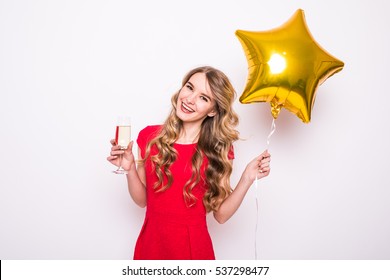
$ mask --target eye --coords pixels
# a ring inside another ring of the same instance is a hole
[[[209,98],[205,96],[201,95],[200,98],[202,100],[206,102],[209,102]]]
[[[186,86],[188,89],[192,91],[193,89],[192,85],[188,83],[187,82]]]

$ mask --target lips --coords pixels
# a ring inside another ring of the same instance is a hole
[[[182,101],[181,107],[183,112],[187,113],[191,113],[195,112],[194,110],[184,103]]]

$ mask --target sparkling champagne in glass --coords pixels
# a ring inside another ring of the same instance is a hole
[[[131,121],[130,117],[124,116],[120,116],[122,117],[118,117],[118,119],[116,129],[115,139],[116,143],[120,148],[122,150],[126,150],[131,140]],[[127,171],[122,168],[121,164],[123,155],[121,153],[120,158],[120,163],[118,169],[114,171],[113,172],[117,174],[127,174]]]

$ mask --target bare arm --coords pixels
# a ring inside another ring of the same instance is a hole
[[[270,155],[267,150],[260,155],[251,161],[246,167],[236,187],[231,194],[220,206],[218,210],[214,212],[214,217],[219,223],[223,223],[230,219],[237,210],[241,204],[247,192],[253,183],[256,178],[260,179],[269,175],[270,169],[269,162],[270,164]]]
[[[128,189],[129,193],[133,200],[137,205],[141,207],[145,207],[147,202],[146,198],[145,177],[145,169],[143,164],[139,164],[136,168],[136,164],[133,164],[129,170],[128,171],[127,177]],[[139,159],[141,159],[141,156],[140,151],[138,151]]]
[[[120,150],[113,140],[111,140],[112,147],[110,156],[106,159],[113,164],[117,166],[121,165],[124,170],[128,171],[128,174],[126,175],[129,193],[131,197],[136,204],[141,207],[146,207],[146,199],[145,176],[145,170],[143,165],[139,164],[137,168],[136,164],[133,153],[132,154],[133,141],[131,142],[126,150]],[[139,159],[141,159],[140,151],[138,151]],[[123,157],[120,163],[120,155],[124,156]]]

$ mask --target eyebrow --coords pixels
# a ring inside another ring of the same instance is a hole
[[[205,96],[206,96],[211,102],[212,98],[209,94],[202,92],[200,93]],[[188,85],[189,83],[192,88],[197,88],[189,81],[187,81]]]

